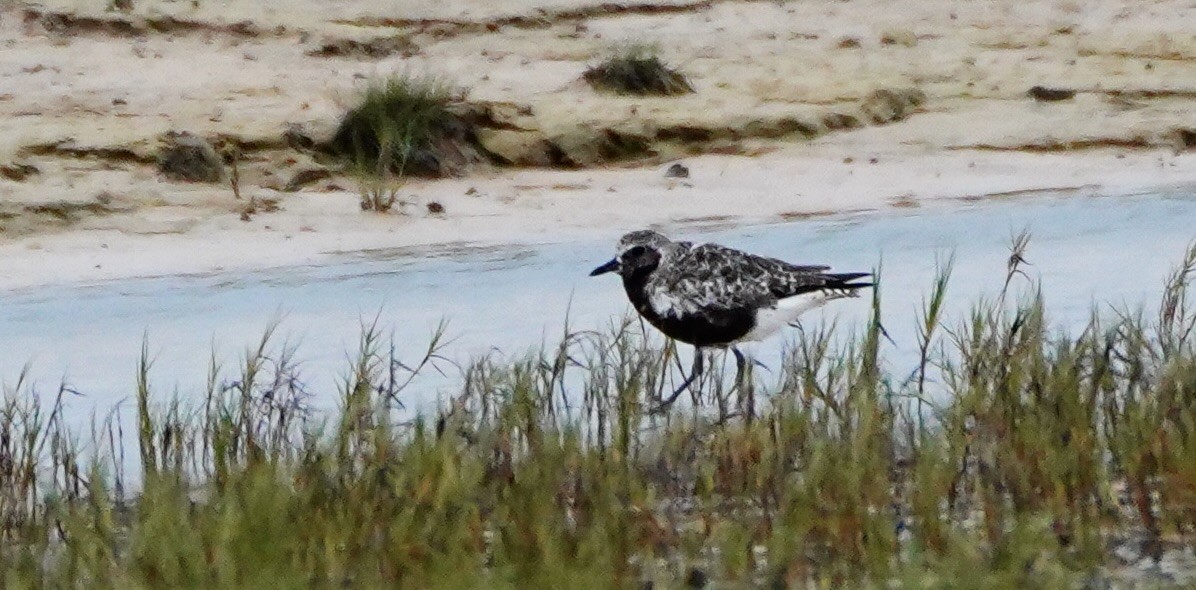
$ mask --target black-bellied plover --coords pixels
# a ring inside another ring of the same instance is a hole
[[[654,412],[665,410],[703,371],[703,348],[730,348],[736,357],[739,383],[744,373],[745,358],[735,345],[741,342],[762,340],[796,321],[800,315],[835,299],[856,296],[858,290],[872,286],[867,272],[829,273],[830,267],[794,265],[777,259],[762,257],[710,243],[675,242],[653,230],[629,232],[617,242],[615,258],[593,270],[590,277],[614,271],[621,276],[629,299],[639,314],[668,337],[695,346],[694,363],[690,376]]]

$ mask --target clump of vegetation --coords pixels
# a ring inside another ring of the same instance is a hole
[[[591,67],[584,72],[583,79],[597,90],[619,94],[668,96],[693,93],[694,89],[685,75],[676,69],[669,66],[660,58],[658,49],[652,45],[632,44],[617,49],[600,63]]]
[[[158,153],[157,160],[159,171],[170,180],[189,182],[216,183],[223,180],[225,176],[224,163],[214,147],[204,138],[185,132],[179,133],[171,132],[166,135],[165,144]]]
[[[339,392],[338,414],[311,413],[311,396],[289,348],[272,346],[270,333],[246,353],[234,375],[212,366],[204,400],[190,407],[152,392],[145,349],[136,379],[134,417],[116,414],[81,437],[62,420],[67,386],[44,398],[19,378],[0,412],[0,567],[6,587],[158,587],[637,588],[711,584],[719,587],[1048,588],[1132,586],[1184,587],[1196,574],[1136,565],[1183,560],[1196,540],[1196,331],[1187,290],[1196,271],[1196,246],[1165,288],[1157,313],[1096,314],[1076,335],[1054,328],[1036,288],[1015,296],[1027,243],[1020,237],[1009,260],[1007,288],[955,325],[940,312],[949,280],[945,269],[916,319],[920,336],[915,370],[888,360],[878,304],[860,333],[836,334],[831,326],[805,328],[764,391],[729,387],[730,375],[710,370],[694,396],[661,417],[650,413],[677,378],[674,350],[627,322],[604,334],[578,333],[523,359],[479,358],[461,368],[460,386],[437,413],[413,417],[403,409],[415,379],[430,370],[446,370],[439,330],[421,358],[402,362],[377,326],[368,326]],[[135,432],[137,450],[125,460],[122,430]]]
[[[395,203],[402,178],[406,176],[437,176],[445,173],[444,151],[453,149],[452,144],[463,140],[469,141],[471,134],[466,123],[449,108],[454,97],[451,89],[437,78],[406,75],[397,75],[368,85],[358,104],[344,115],[329,145],[333,153],[347,161],[351,171],[362,183],[362,207],[367,210],[386,211]]]

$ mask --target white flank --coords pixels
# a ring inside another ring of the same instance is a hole
[[[740,341],[760,341],[777,332],[794,321],[805,312],[818,308],[830,301],[851,296],[841,291],[820,291],[797,295],[779,300],[775,306],[767,308],[759,308],[756,313],[756,324],[750,332],[743,337]]]
[[[649,295],[649,303],[656,313],[663,316],[679,317],[687,313],[692,313],[694,306],[688,305],[680,298],[671,293],[665,289],[657,289]]]

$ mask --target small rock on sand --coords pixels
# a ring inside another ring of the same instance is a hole
[[[216,183],[224,179],[224,167],[223,162],[211,144],[200,137],[185,132],[183,133],[173,133],[168,136],[168,144],[159,152],[158,163],[160,172],[170,180],[192,182]]]
[[[926,99],[925,93],[918,88],[886,89],[882,88],[871,93],[861,104],[861,112],[875,124],[883,124],[902,120],[911,114],[917,106],[921,105]]]
[[[674,163],[666,169],[665,176],[667,178],[689,178],[689,169],[681,163]]]

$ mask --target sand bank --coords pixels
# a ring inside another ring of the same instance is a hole
[[[286,4],[136,1],[130,12],[106,11],[74,2],[10,3],[0,16],[0,81],[0,165],[13,172],[0,177],[0,288],[318,262],[336,254],[374,248],[555,240],[611,235],[648,224],[676,230],[696,224],[779,221],[835,212],[915,207],[940,200],[1062,189],[1083,196],[1196,187],[1196,156],[1190,149],[1196,81],[1196,7],[1184,2],[920,2],[893,12],[882,0],[839,2],[651,2],[624,6],[564,0],[507,0],[478,7],[469,2],[348,2],[335,5],[294,0]],[[460,178],[409,182],[400,193],[406,205],[388,215],[361,212],[354,182],[336,173],[288,192],[288,181],[321,165],[287,145],[284,132],[295,125],[328,128],[367,80],[401,71],[435,72],[468,92],[469,101],[501,106],[514,130],[563,144],[608,133],[645,139],[646,150],[625,162],[589,161],[585,144],[569,155],[581,169],[481,167]],[[578,80],[582,71],[612,46],[629,41],[658,43],[664,56],[688,74],[697,92],[683,97],[642,99],[598,94]],[[238,200],[226,184],[174,183],[158,173],[153,160],[163,135],[173,130],[234,142],[246,148]],[[879,91],[912,90],[924,98],[906,112],[878,116],[868,101]],[[1075,90],[1075,98],[1045,103],[1026,94],[1035,85]],[[277,211],[240,218],[250,197],[277,203]],[[689,179],[664,178],[664,167],[679,159],[691,170]]]

